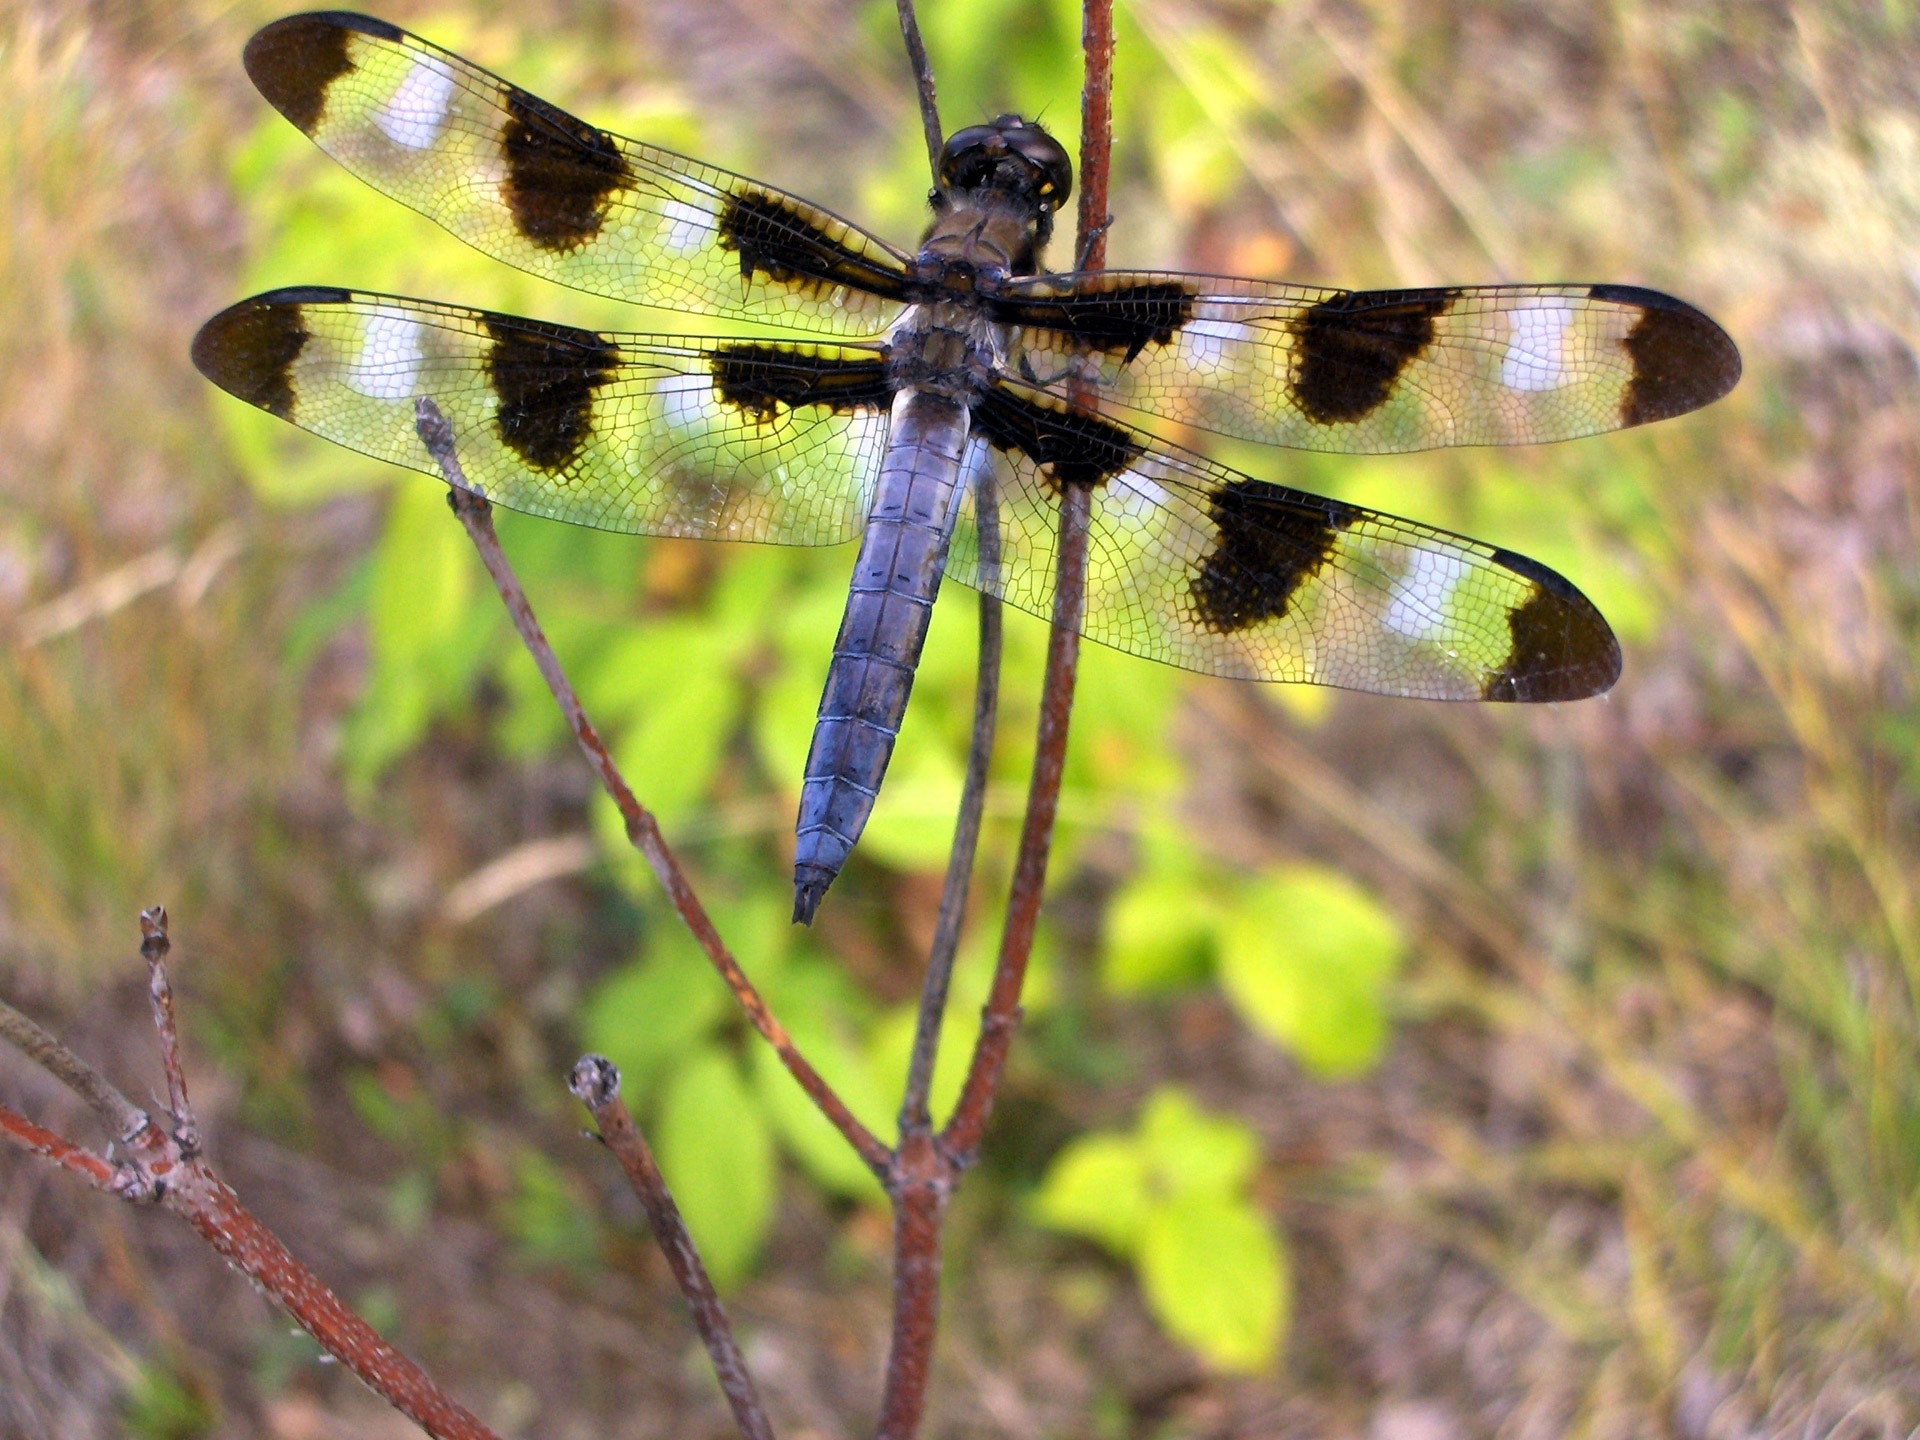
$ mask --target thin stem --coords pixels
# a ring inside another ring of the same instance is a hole
[[[1064,765],[1084,610],[1087,533],[1092,497],[1085,486],[1062,487],[1052,622],[1033,770],[1000,951],[975,1050],[954,1114],[940,1137],[941,1147],[959,1164],[971,1163],[990,1115],[1005,1057],[1020,1015],[1020,998],[1042,898]],[[1082,270],[1104,266],[1110,168],[1113,27],[1111,0],[1085,0],[1083,11],[1084,82],[1082,100],[1081,192],[1075,250]],[[1094,397],[1076,389],[1075,399],[1091,407]]]
[[[467,481],[453,444],[452,427],[432,400],[422,396],[416,403],[416,429],[450,485],[449,503],[474,543],[524,643],[548,685],[589,762],[622,815],[628,838],[657,876],[678,913],[759,1034],[766,1039],[803,1090],[879,1178],[885,1179],[893,1154],[859,1120],[804,1057],[726,947],[651,814],[635,797],[585,713],[497,539],[488,500]]]
[[[170,946],[165,908],[158,905],[140,913],[142,936],[141,953],[149,968],[149,996],[155,1027],[161,1043],[163,1067],[167,1082],[174,1137],[189,1160],[201,1152],[200,1134],[187,1092],[171,988],[165,962]]]
[[[1104,268],[1106,235],[1111,219],[1108,212],[1111,144],[1111,99],[1114,38],[1111,0],[1086,0],[1083,10],[1083,49],[1085,65],[1082,98],[1082,145],[1080,165],[1081,186],[1076,245],[1077,264],[1084,271]]]
[[[944,134],[938,114],[935,81],[918,25],[913,0],[896,0],[897,13],[907,54],[914,73],[918,101],[927,145],[930,169],[935,184],[939,184],[939,161],[944,141]]]
[[[998,595],[1000,552],[997,492],[991,467],[983,469],[975,488],[980,573],[978,670],[972,736],[953,843],[925,977],[899,1122],[902,1136],[931,1128],[929,1100],[943,1020],[970,886],[984,810],[995,733],[1002,644],[1002,612]]]
[[[574,1066],[569,1087],[586,1106],[599,1126],[599,1134],[623,1168],[648,1217],[650,1227],[683,1294],[744,1440],[773,1440],[773,1431],[721,1303],[650,1149],[619,1095],[619,1073],[612,1063],[599,1055],[586,1055]]]
[[[149,1126],[151,1118],[70,1049],[22,1013],[0,999],[0,1039],[12,1045],[73,1092],[93,1110],[114,1139],[125,1144]]]
[[[998,961],[970,1068],[953,1116],[941,1136],[942,1145],[959,1163],[967,1163],[977,1150],[991,1111],[1005,1056],[1020,1015],[1020,998],[1042,898],[1064,766],[1084,606],[1085,564],[1090,495],[1085,486],[1067,486],[1062,490],[1055,595],[1034,767]]]

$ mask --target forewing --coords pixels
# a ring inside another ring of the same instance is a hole
[[[897,312],[906,258],[883,242],[810,203],[748,179],[596,128],[446,51],[382,21],[341,11],[290,16],[258,31],[245,50],[247,72],[270,103],[351,172],[483,251],[521,269],[591,292],[637,303],[844,335],[877,335]]]
[[[1552,701],[1582,698],[1610,688],[1622,659],[1610,628],[1590,602],[1560,575],[1522,556],[1426,526],[1261,481],[1005,384],[982,403],[968,455],[969,497],[950,551],[948,574],[1044,618],[1052,615],[1060,484],[1089,484],[1091,496],[1085,636],[1124,651],[1196,671],[1242,679],[1307,682],[1389,695],[1456,700]],[[983,564],[976,501],[983,476],[997,498],[999,563]]]
[[[1456,445],[1511,444],[1561,440],[1674,417],[1713,402],[1733,387],[1742,371],[1738,351],[1720,326],[1696,309],[1660,292],[1625,286],[1510,286],[1347,292],[1230,278],[1142,272],[1099,272],[1035,277],[1013,283],[997,307],[1001,321],[1020,327],[1009,354],[1012,374],[1060,392],[1075,378],[1091,379],[1109,403],[1142,415],[1264,443],[1339,453],[1401,452]]]
[[[193,341],[193,359],[204,376],[240,399],[355,451],[435,475],[443,474],[417,432],[416,400],[429,397],[451,423],[457,455],[469,486],[508,508],[607,530],[698,538],[811,545],[840,543],[858,534],[885,449],[890,397],[877,347],[846,344],[791,344],[611,334],[397,297],[304,287],[271,292],[240,302],[210,319]]]

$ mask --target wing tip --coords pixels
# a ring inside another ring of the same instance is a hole
[[[1731,391],[1743,374],[1743,360],[1735,343],[1725,329],[1703,311],[1666,293],[1633,285],[1597,284],[1588,289],[1591,300],[1633,306],[1642,312],[1622,344],[1635,365],[1621,404],[1621,420],[1627,427],[1670,418],[1710,405]]]
[[[1507,614],[1511,645],[1505,665],[1487,676],[1480,698],[1492,702],[1543,703],[1586,699],[1606,692],[1619,680],[1624,658],[1610,625],[1583,592],[1556,571],[1525,556],[1496,548],[1489,559],[1533,584],[1531,598]]]
[[[387,22],[351,11],[314,11],[288,16],[264,26],[250,38],[243,52],[243,64],[252,82],[268,102],[304,133],[313,134],[323,114],[327,89],[336,78],[353,68],[347,45],[355,33],[393,42],[405,38],[405,32]]]
[[[295,399],[290,370],[309,337],[300,313],[303,306],[314,303],[337,303],[348,298],[349,292],[325,287],[290,287],[244,299],[208,319],[194,336],[190,352],[195,367],[207,379],[231,395],[283,419],[291,419]]]

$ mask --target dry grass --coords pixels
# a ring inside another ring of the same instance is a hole
[[[1136,1057],[1132,1085],[1175,1076],[1257,1124],[1270,1141],[1269,1195],[1295,1246],[1300,1315],[1282,1372],[1230,1384],[1207,1378],[1150,1331],[1123,1278],[1036,1238],[1005,1213],[1020,1154],[1127,1103],[1036,1072],[1005,1116],[1006,1151],[961,1209],[935,1434],[1049,1435],[1905,1436],[1920,1424],[1920,828],[1914,662],[1920,651],[1920,426],[1913,353],[1920,336],[1920,25],[1903,6],[1193,5],[1141,2],[1135,45],[1178,77],[1241,169],[1209,190],[1186,151],[1123,155],[1116,254],[1349,282],[1597,277],[1670,287],[1722,317],[1744,346],[1749,378],[1716,412],[1646,434],[1499,460],[1365,467],[1348,493],[1407,510],[1402,482],[1456,512],[1428,515],[1524,548],[1537,539],[1631,625],[1627,678],[1609,701],[1534,715],[1344,699],[1316,726],[1226,687],[1195,691],[1185,732],[1206,841],[1232,860],[1308,854],[1343,863],[1388,895],[1421,936],[1398,1044],[1378,1075],[1348,1086],[1313,1085],[1206,997],[1150,1013],[1095,1003],[1097,1038]],[[192,325],[232,295],[242,242],[221,167],[253,110],[235,56],[267,9],[0,2],[0,683],[0,984],[100,1054],[145,1076],[130,920],[162,894],[175,912],[209,1105],[236,1178],[302,1249],[511,1432],[621,1436],[713,1434],[719,1408],[695,1375],[664,1275],[636,1240],[596,1277],[523,1272],[493,1230],[516,1146],[567,1153],[559,1086],[570,982],[628,943],[620,914],[599,891],[553,886],[456,934],[413,901],[581,809],[571,767],[509,767],[464,732],[404,765],[369,809],[346,806],[328,756],[360,663],[351,635],[312,656],[301,618],[361,553],[377,511],[364,498],[300,516],[257,509],[208,438],[208,396],[184,360]],[[213,1406],[220,1435],[391,1434],[358,1394],[281,1343],[262,1306],[157,1218],[125,1215],[0,1155],[0,1432],[67,1439],[124,1432],[116,1407],[162,1372]],[[874,1400],[885,1238],[867,1217],[827,1215],[794,1186],[768,1273],[743,1297],[756,1362],[789,1433],[853,1434]],[[609,57],[644,34],[719,113],[760,117],[779,144],[769,87],[806,95],[809,134],[901,114],[901,90],[862,110],[846,98],[893,59],[821,24],[800,54],[698,5],[543,10],[607,38]],[[440,1204],[423,1217],[390,1187],[397,1166],[340,1098],[352,1070],[416,1097]],[[0,1057],[0,1096],[45,1110],[46,1094]],[[458,975],[486,977],[493,1008],[455,1005]]]

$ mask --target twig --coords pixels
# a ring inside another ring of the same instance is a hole
[[[665,840],[653,815],[634,796],[587,717],[498,541],[491,518],[491,502],[467,480],[453,444],[452,427],[432,399],[423,396],[416,401],[416,429],[450,486],[449,503],[474,543],[518,631],[595,772],[622,815],[629,840],[652,868],[681,918],[734,995],[756,1031],[768,1042],[804,1091],[879,1178],[885,1179],[893,1154],[860,1121],[804,1057],[726,947]]]
[[[198,1125],[189,1101],[180,1053],[172,993],[164,961],[170,949],[165,907],[157,906],[141,912],[139,919],[142,932],[141,953],[149,968],[149,996],[156,1029],[160,1037],[163,1066],[169,1093],[169,1108],[174,1123],[172,1133],[185,1159],[197,1158],[202,1148]]]
[[[976,1155],[1020,1011],[1019,1001],[1037,923],[1063,772],[1084,607],[1086,543],[1091,497],[1085,486],[1063,486],[1053,614],[1032,778],[998,961],[980,1033],[955,1113],[938,1137],[908,1123],[916,1117],[903,1105],[901,1141],[887,1189],[894,1205],[894,1305],[891,1346],[878,1434],[881,1440],[911,1440],[922,1418],[934,1347],[944,1211],[959,1176]],[[1110,0],[1086,0],[1083,39],[1087,54],[1083,97],[1082,188],[1077,247],[1083,269],[1103,265],[1109,167],[1112,29]],[[916,1036],[916,1060],[929,1022],[923,997],[922,1032]],[[924,1063],[930,1079],[932,1046]]]
[[[1065,759],[1084,608],[1087,534],[1091,497],[1085,486],[1062,487],[1054,604],[1033,771],[1000,952],[972,1061],[953,1115],[940,1138],[942,1146],[960,1165],[970,1163],[984,1134],[1007,1051],[1020,1014],[1020,998],[1042,898]],[[1086,61],[1082,116],[1081,191],[1076,242],[1082,269],[1098,269],[1104,265],[1111,141],[1112,21],[1111,0],[1086,0],[1083,12],[1083,45]]]
[[[983,469],[975,488],[980,573],[978,670],[972,735],[954,837],[924,983],[899,1120],[901,1135],[931,1129],[929,1101],[943,1019],[965,911],[984,810],[995,733],[1002,643],[1002,605],[997,593],[1000,553],[996,487],[991,467]]]
[[[1111,142],[1111,99],[1114,38],[1111,0],[1086,0],[1083,11],[1083,50],[1085,61],[1082,100],[1081,188],[1076,241],[1077,265],[1084,271],[1104,268],[1106,234],[1112,219],[1108,212]]]
[[[129,1143],[150,1125],[150,1117],[71,1050],[21,1012],[0,999],[0,1038],[19,1050],[73,1092],[94,1111],[115,1141]]]
[[[368,1323],[348,1308],[257,1219],[199,1155],[199,1136],[186,1094],[170,986],[164,965],[168,947],[164,909],[157,907],[142,914],[142,952],[148,964],[154,1021],[161,1045],[175,1124],[171,1134],[154,1124],[66,1048],[4,1006],[0,1031],[116,1126],[137,1115],[138,1124],[117,1134],[124,1153],[117,1162],[93,1153],[7,1109],[0,1108],[0,1137],[28,1152],[41,1155],[100,1190],[134,1204],[159,1204],[183,1217],[215,1251],[250,1278],[330,1354],[422,1428],[441,1440],[499,1440],[496,1435],[443,1391],[419,1366],[381,1339]]]
[[[723,1308],[683,1220],[645,1140],[619,1096],[619,1074],[613,1063],[598,1055],[586,1055],[576,1064],[570,1078],[570,1089],[586,1105],[599,1127],[599,1135],[619,1161],[646,1213],[650,1227],[689,1306],[715,1372],[744,1440],[773,1440],[773,1432]]]
[[[903,40],[914,75],[920,111],[927,144],[930,168],[935,185],[939,184],[939,162],[944,142],[944,134],[938,114],[935,82],[930,63],[920,32],[912,0],[895,0]]]

